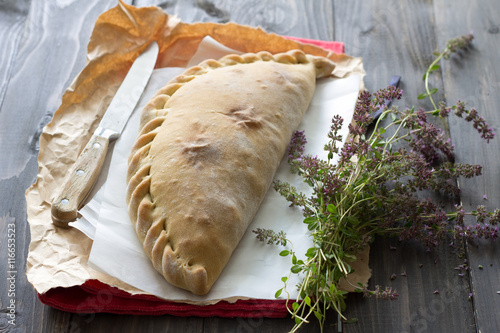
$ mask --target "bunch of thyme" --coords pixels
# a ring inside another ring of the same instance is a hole
[[[499,236],[496,224],[500,222],[500,211],[487,212],[485,206],[478,206],[476,211],[466,212],[458,204],[453,211],[446,211],[439,205],[418,195],[423,191],[430,190],[457,197],[460,191],[454,180],[459,176],[468,178],[481,175],[481,166],[455,163],[453,156],[454,147],[441,129],[428,121],[429,116],[448,117],[452,110],[457,116],[473,122],[476,129],[487,142],[494,137],[493,131],[477,113],[475,109],[466,109],[465,103],[460,101],[455,106],[446,106],[443,102],[428,111],[413,107],[402,111],[397,107],[386,107],[388,101],[400,99],[403,91],[391,86],[372,94],[362,91],[358,99],[346,142],[342,146],[339,132],[344,122],[340,116],[333,117],[325,149],[329,153],[326,161],[303,152],[307,141],[304,132],[295,132],[289,147],[289,162],[292,172],[298,174],[312,188],[312,195],[307,196],[288,183],[276,181],[273,187],[293,205],[303,208],[304,221],[310,231],[314,245],[306,251],[304,259],[299,259],[283,232],[261,229],[254,231],[259,239],[270,243],[289,245],[289,249],[282,250],[279,255],[291,257],[291,268],[288,276],[283,277],[284,287],[276,292],[276,297],[287,291],[290,274],[301,274],[302,281],[299,285],[298,296],[288,308],[296,323],[293,332],[314,315],[323,327],[327,310],[333,308],[344,320],[345,298],[347,293],[339,288],[340,279],[348,280],[357,254],[368,246],[376,234],[397,236],[401,240],[418,240],[428,247],[434,247],[448,235],[458,238],[484,238],[495,239]],[[467,47],[472,37],[462,37],[451,41],[429,68],[424,77],[429,98],[428,75],[435,70],[438,59],[448,57],[455,49]],[[359,284],[359,290],[366,294],[385,299],[394,299],[398,296],[395,290],[378,287],[371,291]],[[381,108],[386,109],[376,122],[372,131],[368,132],[368,125],[372,122],[371,115]],[[472,227],[465,227],[463,221],[465,215],[475,216],[478,224]],[[386,126],[382,125],[388,117],[390,121]]]

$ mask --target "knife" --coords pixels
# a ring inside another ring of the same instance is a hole
[[[97,179],[106,156],[110,140],[118,138],[137,104],[148,82],[156,62],[159,48],[157,43],[153,41],[142,54],[137,57],[106,111],[98,127],[72,167],[66,177],[59,193],[52,203],[51,211],[53,223],[60,227],[68,227],[69,222],[76,220],[78,211],[91,191]]]

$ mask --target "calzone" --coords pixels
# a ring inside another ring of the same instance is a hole
[[[127,200],[130,217],[145,251],[156,269],[169,283],[199,295],[207,294],[222,271],[256,213],[271,183],[292,135],[307,109],[314,92],[316,79],[330,75],[335,65],[328,59],[304,54],[301,50],[274,55],[267,52],[227,56],[217,61],[209,60],[189,69],[162,88],[142,110],[139,134],[129,157]]]

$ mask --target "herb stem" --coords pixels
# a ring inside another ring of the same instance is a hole
[[[424,79],[425,88],[427,95],[432,104],[435,110],[437,107],[431,95],[432,95],[429,88],[429,77],[433,67],[438,64],[438,63],[442,58],[444,54],[445,51],[439,54],[439,55],[430,65],[425,73],[425,81]]]

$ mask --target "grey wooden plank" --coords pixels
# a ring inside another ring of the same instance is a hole
[[[100,313],[96,314],[84,314],[72,315],[69,328],[66,332],[116,333],[127,332],[193,332],[202,332],[204,322],[204,318],[184,317],[179,317],[167,315],[157,316],[139,316]]]
[[[500,170],[498,166],[500,147],[498,135],[500,126],[500,99],[498,92],[500,85],[500,68],[498,64],[498,56],[500,48],[499,24],[500,20],[500,5],[497,1],[465,2],[455,6],[456,1],[440,0],[434,2],[436,15],[437,35],[440,45],[444,45],[447,40],[473,31],[475,36],[471,49],[455,55],[448,61],[443,63],[442,72],[447,102],[452,105],[459,99],[467,102],[468,108],[475,107],[494,129],[498,136],[488,144],[485,144],[469,123],[455,117],[450,119],[451,136],[456,145],[457,162],[479,164],[483,166],[483,175],[474,179],[460,179],[462,190],[462,203],[465,210],[473,210],[478,205],[485,205],[490,210],[500,207],[500,193],[497,188],[500,183]],[[467,244],[468,256],[470,264],[474,308],[478,332],[497,332],[500,327],[500,257],[499,245],[489,241],[472,241]],[[472,218],[465,221],[470,225],[475,225],[476,221]],[[488,200],[482,199],[485,194]]]
[[[474,321],[471,304],[467,299],[469,290],[467,280],[459,277],[453,268],[463,263],[456,252],[445,244],[429,253],[419,244],[411,242],[402,243],[395,240],[378,238],[371,248],[370,263],[373,275],[368,288],[374,289],[375,285],[387,286],[397,289],[400,295],[397,301],[378,301],[374,299],[364,299],[359,295],[351,295],[348,300],[346,316],[358,319],[357,323],[344,326],[344,332],[455,332],[459,326],[461,331],[468,332],[474,331]],[[402,101],[395,103],[402,108],[415,105],[430,109],[429,102],[417,100],[417,95],[425,90],[421,77],[432,60],[437,43],[435,35],[434,10],[431,2],[411,1],[400,2],[394,1],[351,2],[335,1],[335,39],[346,42],[346,53],[362,57],[367,75],[365,82],[368,89],[372,92],[385,86],[393,74],[402,76],[401,88],[405,91]],[[441,89],[436,98],[443,98],[442,82],[437,74],[436,86]],[[389,279],[392,274],[397,275],[394,280]],[[434,294],[434,290],[439,290],[440,294]]]
[[[15,224],[15,294],[11,297],[5,292],[10,289],[5,270],[0,270],[1,311],[0,316],[0,326],[4,332],[61,332],[68,331],[71,315],[51,309],[39,302],[34,289],[26,279],[25,268],[30,236],[26,215],[25,191],[34,181],[37,173],[38,137],[44,124],[48,122],[60,103],[60,97],[75,75],[86,65],[86,48],[95,20],[105,10],[116,5],[115,1],[96,1],[80,2],[40,1],[7,1],[0,4],[1,60],[6,66],[0,70],[3,93],[0,108],[0,218],[2,224],[2,237],[8,237],[8,231],[3,229],[6,222]],[[15,325],[8,324],[10,311],[7,307],[11,300],[16,300]],[[8,262],[4,239],[1,240],[0,261],[3,265]]]
[[[15,332],[20,330],[17,310],[18,306],[19,294],[23,292],[20,286],[19,280],[23,278],[18,268],[23,259],[24,253],[23,239],[20,232],[16,226],[16,216],[14,212],[10,212],[2,207],[0,210],[0,233],[2,236],[0,247],[0,256],[3,269],[0,272],[0,306],[1,310],[0,315],[0,330],[4,332]],[[18,51],[19,45],[24,29],[24,23],[26,19],[30,1],[5,1],[0,4],[0,62],[3,64],[0,67],[0,108],[3,103],[5,96],[9,80],[12,74],[15,59]],[[3,168],[0,168],[0,181],[3,181]],[[1,198],[11,194],[0,192]],[[3,137],[3,132],[0,132],[0,137]]]
[[[217,0],[213,1],[203,0],[162,1],[156,0],[138,0],[133,3],[138,6],[144,6],[155,5],[160,7],[169,14],[178,16],[185,23],[202,22],[210,22],[225,23],[229,21],[244,25],[258,26],[268,32],[289,36],[327,40],[333,40],[333,8],[331,0],[297,1],[272,0],[266,1],[249,1]]]
[[[30,4],[30,0],[17,1],[13,0],[9,0],[0,2],[0,25],[2,28],[0,31],[0,58],[2,65],[0,68],[0,106],[2,103],[10,77],[12,73],[13,63],[19,47],[19,43],[22,38],[22,34],[24,30],[24,25],[26,18],[28,9]]]
[[[400,295],[396,301],[377,300],[370,298],[365,298],[360,294],[349,295],[346,315],[351,319],[358,319],[357,323],[344,325],[344,332],[456,332],[459,327],[461,332],[475,332],[472,310],[472,303],[468,299],[469,287],[467,279],[460,277],[454,268],[462,263],[456,252],[449,249],[447,243],[430,252],[418,244],[410,242],[400,242],[395,239],[377,239],[371,248],[370,264],[373,274],[368,287],[373,290],[376,285],[391,287],[397,290]],[[395,278],[391,279],[391,274],[395,274]],[[440,294],[434,294],[437,289]]]

